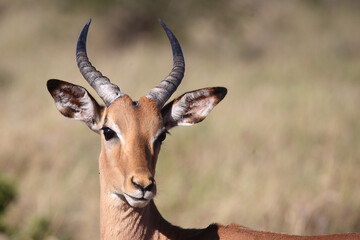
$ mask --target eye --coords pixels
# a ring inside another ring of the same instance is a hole
[[[157,137],[157,141],[160,143],[162,143],[166,138],[167,131],[166,133],[166,131],[162,133]]]
[[[107,127],[104,127],[102,128],[105,139],[107,141],[111,139],[116,136],[116,133],[114,131]]]

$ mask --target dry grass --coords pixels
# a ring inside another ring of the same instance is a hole
[[[271,3],[258,1],[254,11],[244,17],[232,16],[232,32],[227,28],[217,28],[217,18],[195,18],[194,23],[179,31],[188,67],[184,81],[177,93],[208,86],[221,85],[229,88],[229,94],[204,123],[190,128],[176,128],[164,144],[157,168],[159,191],[156,201],[165,218],[178,225],[186,227],[202,227],[214,221],[224,223],[236,222],[257,229],[303,234],[316,234],[355,231],[360,231],[360,110],[360,33],[358,29],[360,18],[357,5],[324,7],[295,1]],[[50,219],[53,234],[62,238],[83,239],[96,239],[98,232],[98,180],[97,159],[100,139],[83,124],[65,119],[57,111],[45,87],[46,79],[58,78],[88,87],[78,72],[74,58],[75,43],[79,31],[89,16],[87,12],[77,15],[60,11],[51,5],[35,6],[16,4],[9,1],[1,14],[0,29],[0,98],[2,102],[0,152],[0,173],[14,179],[19,187],[19,198],[7,214],[7,223],[21,227],[20,232],[25,236],[33,219],[40,215]],[[88,51],[93,64],[133,97],[138,98],[159,81],[170,69],[170,48],[163,35],[157,39],[144,39],[122,48],[109,45],[106,39],[112,32],[104,26],[105,17],[95,17],[89,34]]]

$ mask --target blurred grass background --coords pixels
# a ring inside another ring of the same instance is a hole
[[[0,239],[99,239],[99,209],[98,156],[100,149],[100,138],[81,123],[63,118],[58,112],[45,86],[47,79],[57,78],[84,86],[95,96],[94,92],[82,78],[75,63],[75,47],[78,35],[90,16],[93,20],[88,39],[88,52],[91,62],[122,89],[136,99],[144,94],[168,73],[171,67],[171,51],[167,38],[157,21],[159,17],[169,25],[181,41],[187,65],[186,75],[176,94],[199,88],[220,85],[228,88],[228,95],[203,123],[189,128],[181,127],[174,129],[164,144],[158,161],[157,178],[159,193],[155,200],[164,217],[174,224],[184,227],[204,227],[213,222],[227,224],[233,222],[260,230],[278,231],[295,234],[317,234],[360,231],[360,5],[359,1],[311,0],[299,1],[231,0],[171,1],[89,0],[26,0],[20,1],[0,0],[0,99],[2,103],[0,150],[0,195],[7,205],[0,215]]]

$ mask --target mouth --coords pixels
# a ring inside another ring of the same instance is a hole
[[[129,195],[125,193],[124,192],[124,196],[128,204],[133,207],[138,208],[142,208],[146,206],[150,201],[153,198],[148,199],[144,198],[145,197],[139,198],[137,198]]]
[[[121,193],[123,194],[117,193],[115,193],[116,196],[122,200],[128,203],[131,207],[138,208],[142,208],[146,206],[152,199],[152,198],[147,199],[143,197],[140,198],[134,197],[126,193]]]

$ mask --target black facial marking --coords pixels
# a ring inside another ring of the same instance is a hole
[[[133,101],[132,104],[134,107],[138,107],[138,101]]]

